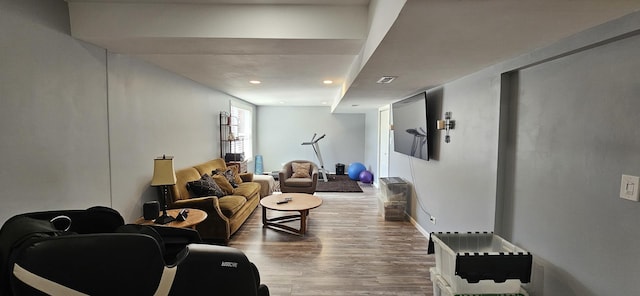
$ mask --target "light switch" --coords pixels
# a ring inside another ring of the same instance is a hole
[[[622,175],[621,181],[620,192],[620,198],[626,199],[634,201],[640,201],[639,189],[640,177],[627,175]]]

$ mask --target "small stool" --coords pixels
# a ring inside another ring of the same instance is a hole
[[[267,196],[272,194],[274,190],[276,184],[275,180],[272,176],[268,175],[257,175],[257,174],[253,176],[253,181],[259,183],[261,186],[260,194],[260,198]]]

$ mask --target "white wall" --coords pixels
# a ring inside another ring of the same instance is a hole
[[[263,154],[263,161],[264,171],[279,171],[283,164],[291,160],[300,159],[311,160],[319,164],[311,145],[300,145],[311,140],[315,132],[319,136],[326,133],[326,137],[318,142],[325,167],[328,171],[334,171],[336,162],[347,165],[354,162],[360,162],[369,167],[369,163],[364,163],[365,139],[365,114],[331,114],[328,107],[279,107],[261,106],[257,108],[258,112],[257,126],[258,142],[256,154]]]

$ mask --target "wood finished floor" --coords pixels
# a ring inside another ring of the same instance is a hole
[[[429,268],[435,265],[434,256],[427,254],[427,239],[409,222],[385,221],[378,212],[377,197],[378,191],[375,187],[363,187],[364,193],[315,193],[323,199],[323,205],[310,211],[307,234],[302,237],[263,227],[261,220],[261,207],[257,208],[247,222],[233,237],[229,245],[242,250],[259,269],[262,283],[268,286],[272,296],[371,295],[433,295],[432,283],[430,279]],[[287,224],[298,229],[299,220]],[[268,217],[276,216],[278,212],[268,211]]]

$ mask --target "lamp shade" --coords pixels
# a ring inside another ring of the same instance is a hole
[[[151,186],[173,185],[176,184],[176,178],[174,170],[173,160],[173,156],[162,156],[154,159],[154,171],[153,178],[151,182]]]

